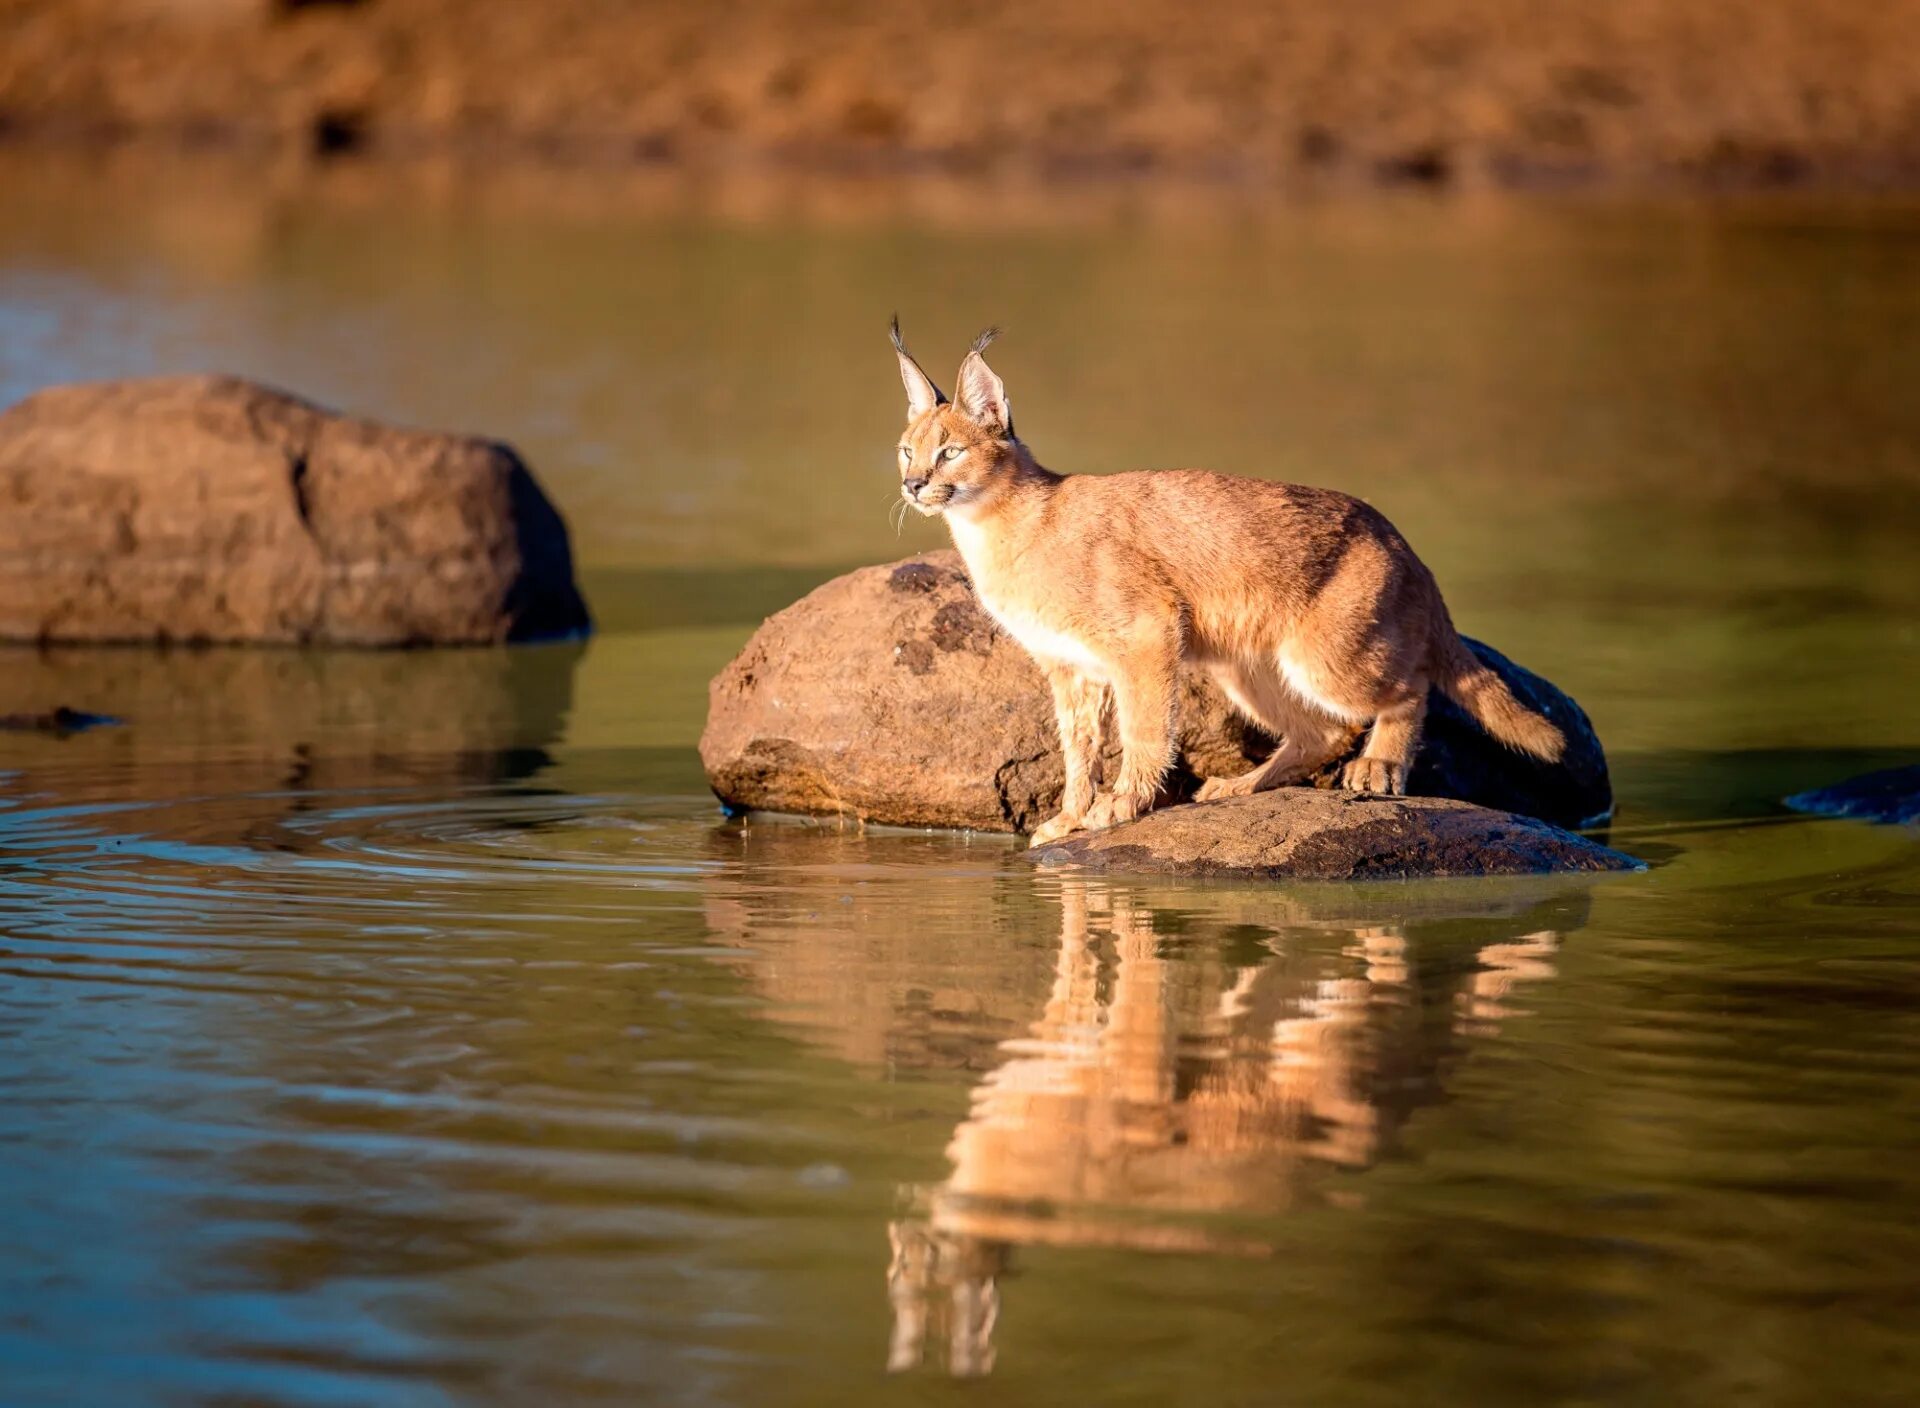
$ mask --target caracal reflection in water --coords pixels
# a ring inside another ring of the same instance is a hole
[[[909,1191],[912,1213],[890,1225],[891,1370],[925,1363],[933,1340],[953,1375],[978,1376],[992,1371],[1001,1274],[1015,1245],[1048,1244],[1258,1255],[1269,1249],[1256,1239],[1219,1230],[1217,1215],[1271,1215],[1311,1195],[1317,1173],[1369,1167],[1391,1148],[1399,1126],[1414,1109],[1441,1098],[1444,1075],[1469,1039],[1488,1037],[1517,1010],[1509,999],[1517,984],[1551,977],[1562,928],[1579,920],[1566,898],[1460,922],[1458,907],[1401,923],[1340,923],[1336,890],[1311,901],[1221,893],[1182,897],[1178,941],[1156,931],[1156,913],[1134,891],[1071,877],[1063,881],[1061,933],[1052,989],[1030,1035],[1003,1043],[1006,1060],[980,1083],[947,1151],[953,1170],[942,1184]]]

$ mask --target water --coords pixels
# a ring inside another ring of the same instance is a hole
[[[1267,205],[1205,192],[956,193],[933,189],[590,191],[344,176],[292,187],[223,173],[4,167],[0,186],[0,397],[66,378],[212,366],[247,371],[359,410],[513,438],[570,515],[602,633],[587,646],[434,653],[7,651],[0,711],[67,703],[131,721],[66,740],[0,734],[0,1405],[945,1402],[1056,1403],[1909,1403],[1919,1391],[1920,851],[1912,832],[1787,817],[1778,795],[1914,756],[1920,593],[1920,211],[1889,206]],[[1035,875],[1008,840],[719,817],[693,756],[708,680],[762,616],[837,570],[937,542],[886,517],[899,396],[882,330],[896,305],[923,360],[943,371],[979,322],[1009,325],[999,364],[1041,457],[1063,469],[1192,462],[1338,484],[1379,502],[1432,561],[1463,626],[1558,680],[1589,708],[1616,761],[1617,843],[1656,863],[1647,874],[1576,883],[1244,888]]]

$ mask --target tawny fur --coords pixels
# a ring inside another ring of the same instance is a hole
[[[981,356],[993,333],[983,334],[961,366],[951,404],[906,352],[895,324],[893,340],[908,398],[908,423],[899,448],[903,496],[918,512],[944,515],[982,604],[1031,654],[1052,686],[1067,776],[1061,812],[1034,832],[1034,842],[1131,819],[1150,807],[1173,760],[1178,671],[1183,661],[1208,669],[1235,705],[1281,741],[1270,759],[1243,775],[1207,781],[1198,798],[1240,795],[1299,782],[1344,752],[1358,729],[1369,730],[1364,750],[1343,770],[1342,785],[1363,793],[1402,794],[1419,744],[1430,684],[1439,686],[1501,743],[1545,760],[1559,758],[1565,738],[1551,722],[1525,707],[1460,641],[1432,575],[1395,528],[1375,509],[1343,493],[1185,469],[1067,477],[1042,468],[1016,435],[1004,385]],[[1123,760],[1110,792],[1096,796],[1102,725],[1109,708],[1119,728]]]

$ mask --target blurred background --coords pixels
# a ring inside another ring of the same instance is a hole
[[[1193,7],[1163,0],[1104,6],[1077,0],[910,0],[879,6],[831,0],[551,0],[532,6],[500,0],[7,0],[0,8],[0,119],[12,139],[242,147],[306,158],[365,153],[664,166],[756,164],[817,169],[1181,173],[1253,181],[1472,184],[1910,182],[1920,170],[1920,76],[1909,58],[1920,44],[1920,7],[1908,0],[1621,0],[1542,5],[1520,0],[1377,0]]]
[[[1920,864],[1909,832],[1787,817],[1781,795],[1915,758],[1920,619],[1920,6],[1915,0],[1305,0],[1286,4],[780,0],[0,0],[0,406],[57,382],[219,369],[353,413],[510,440],[565,515],[597,631],[585,644],[435,651],[0,649],[0,716],[73,705],[127,721],[67,738],[0,731],[0,1405],[959,1402],[946,1376],[992,1373],[1004,1403],[1909,1403],[1916,1395],[1912,1110],[1920,1099]],[[902,395],[884,329],[893,312],[937,381],[987,323],[1027,441],[1063,472],[1188,464],[1343,488],[1383,508],[1437,572],[1458,623],[1576,696],[1607,746],[1619,810],[1610,838],[1655,869],[1571,892],[1096,884],[1034,875],[1005,840],[721,819],[695,753],[711,679],[766,616],[842,570],[945,545],[938,523],[892,521]]]

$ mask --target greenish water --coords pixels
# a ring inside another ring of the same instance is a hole
[[[584,647],[414,654],[104,651],[0,654],[0,712],[63,703],[125,715],[129,726],[65,739],[0,735],[0,1405],[781,1403],[1900,1404],[1919,1395],[1920,849],[1913,832],[1788,817],[1774,799],[1920,752],[1920,210],[1886,207],[1381,204],[1277,208],[1200,193],[953,202],[872,192],[812,203],[696,190],[657,198],[219,181],[5,168],[0,188],[0,399],[57,379],[212,367],[244,371],[370,414],[494,432],[520,444],[571,521],[602,632]],[[1063,470],[1188,463],[1338,485],[1379,503],[1434,565],[1461,625],[1561,683],[1586,705],[1615,759],[1617,844],[1656,863],[1648,873],[1575,884],[1237,888],[1035,875],[1008,840],[718,817],[694,755],[708,680],[764,615],[839,569],[934,544],[932,528],[888,521],[899,391],[882,331],[896,307],[928,365],[945,369],[979,323],[1008,325],[999,365],[1041,458]]]

